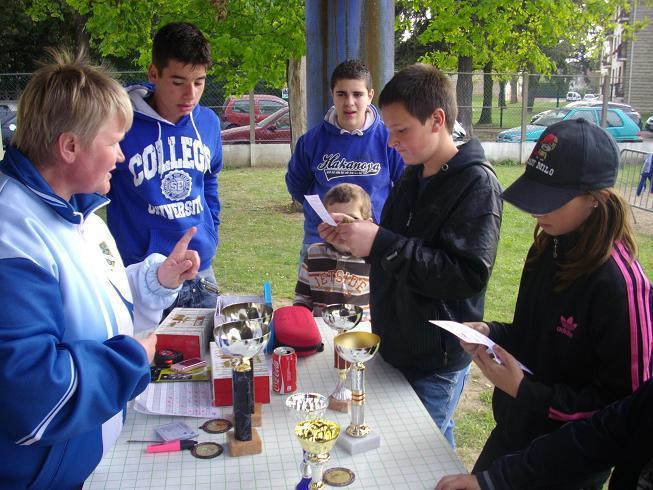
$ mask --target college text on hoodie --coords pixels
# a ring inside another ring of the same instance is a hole
[[[502,214],[501,187],[492,168],[486,160],[482,146],[476,138],[458,147],[458,152],[439,172],[420,183],[422,165],[408,165],[402,178],[392,191],[384,207],[379,230],[371,248],[370,299],[372,330],[382,337],[380,352],[385,360],[408,376],[417,378],[461,369],[470,363],[470,358],[462,349],[456,337],[431,324],[428,320],[478,321],[483,318],[484,297],[496,255]]]
[[[304,211],[304,244],[323,242],[316,229],[322,220],[304,199],[304,195],[319,195],[321,200],[330,188],[342,183],[349,183],[359,185],[370,195],[374,222],[379,223],[382,208],[393,186],[402,175],[404,166],[403,161],[395,149],[388,147],[389,134],[376,108],[370,104],[367,117],[375,117],[367,128],[350,133],[335,126],[327,120],[329,113],[321,123],[300,137],[289,163],[285,179],[289,193],[298,202],[303,203]]]
[[[182,117],[175,125],[157,114],[146,100],[152,93],[152,85],[144,84],[126,87],[134,108],[134,119],[132,127],[120,145],[126,159],[113,172],[109,197],[111,201],[107,209],[107,222],[126,266],[138,262],[154,252],[167,256],[186,230],[192,226],[197,226],[197,231],[188,248],[196,251],[200,257],[200,271],[209,268],[217,247],[220,206],[217,175],[222,167],[222,154],[219,119],[213,110],[197,105],[190,115]]]
[[[133,337],[133,316],[141,319],[141,328],[155,326],[162,310],[173,302],[177,291],[163,288],[156,278],[157,268],[165,258],[157,254],[125,270],[106,226],[92,211],[106,203],[107,199],[96,194],[76,195],[68,202],[59,197],[20,151],[10,145],[0,167],[0,295],[3,301],[3,312],[0,324],[0,456],[0,488],[64,489],[79,488],[117,438],[122,426],[125,404],[146,388],[150,375],[144,348]]]

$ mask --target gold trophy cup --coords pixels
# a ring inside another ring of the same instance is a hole
[[[364,385],[365,363],[373,357],[379,349],[380,339],[378,335],[367,332],[348,332],[335,337],[334,342],[336,350],[340,357],[352,363],[351,378],[351,390],[352,394],[351,411],[351,422],[345,432],[346,437],[339,439],[339,445],[344,446],[347,451],[355,454],[380,447],[380,436],[372,431],[370,427],[365,421],[365,392]]]
[[[328,400],[324,395],[317,393],[294,393],[287,398],[285,403],[287,407],[292,413],[297,422],[302,422],[308,420],[322,419],[328,406]],[[301,479],[296,489],[307,487],[306,483],[310,482],[311,478],[311,468],[308,460],[306,451],[304,451],[302,462],[300,465],[300,471]]]
[[[340,432],[340,426],[336,423],[326,419],[313,419],[298,423],[295,428],[295,434],[299,441],[302,448],[305,452],[306,458],[311,468],[312,480],[310,484],[309,490],[324,489],[325,485],[322,480],[324,465],[330,458],[330,452],[335,444]]]

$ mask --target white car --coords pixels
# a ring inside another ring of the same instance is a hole
[[[569,102],[577,101],[581,100],[581,95],[577,92],[573,91],[569,91],[566,96],[566,101]]]
[[[645,125],[645,129],[648,131],[653,131],[653,116],[652,116],[648,118]]]
[[[586,93],[583,98],[583,100],[588,101],[592,101],[597,100],[599,99],[598,95],[591,93]]]

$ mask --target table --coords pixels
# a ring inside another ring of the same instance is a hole
[[[115,447],[106,454],[98,467],[84,485],[84,489],[136,489],[140,490],[195,489],[292,489],[299,480],[299,467],[303,454],[293,432],[295,420],[284,406],[286,396],[272,392],[270,404],[263,405],[263,425],[257,429],[263,440],[263,452],[257,455],[234,458],[229,456],[225,434],[209,434],[200,429],[196,440],[220,442],[225,448],[225,453],[217,458],[206,460],[194,458],[189,451],[149,454],[145,452],[145,444],[127,443],[127,439],[153,439],[155,427],[180,418],[167,416],[147,416],[129,408],[124,429]],[[377,355],[366,364],[366,421],[382,436],[380,449],[352,456],[336,445],[325,468],[340,466],[353,470],[356,477],[351,489],[402,489],[433,488],[442,475],[467,472],[404,377]],[[333,332],[317,318],[325,346],[324,352],[298,360],[298,392],[314,391],[328,395],[336,385],[337,375],[333,365]],[[349,414],[328,410],[326,417],[339,423],[343,431],[349,423]],[[191,427],[199,427],[206,419],[184,417],[184,421]],[[231,413],[231,408],[226,406],[225,413]]]

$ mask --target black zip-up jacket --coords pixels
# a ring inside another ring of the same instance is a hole
[[[485,159],[483,148],[476,138],[459,147],[458,153],[436,174],[430,178],[420,193],[419,180],[423,165],[406,167],[404,175],[393,190],[384,207],[379,229],[370,253],[371,270],[370,274],[372,330],[381,336],[380,353],[386,361],[410,377],[419,377],[463,368],[471,361],[455,337],[430,323],[429,320],[477,321],[483,317],[485,291],[495,259],[502,213],[501,188],[492,169]]]
[[[482,455],[483,463],[477,469],[482,469],[496,457],[522,449],[537,437],[557,429],[566,422],[587,418],[606,405],[630,394],[651,377],[651,356],[653,337],[651,310],[653,302],[650,284],[639,263],[631,258],[623,244],[615,242],[610,259],[590,274],[576,281],[560,293],[554,292],[554,277],[565,254],[576,242],[573,234],[555,238],[534,264],[525,263],[512,324],[490,323],[490,337],[530,369],[534,376],[526,374],[515,399],[498,389],[493,390],[493,411],[497,425],[486,445],[494,448],[490,454]]]
[[[648,381],[631,396],[612,404],[596,413],[589,419],[567,424],[559,430],[535,440],[525,451],[507,456],[494,462],[488,470],[477,475],[482,490],[516,490],[541,488],[564,484],[588,474],[615,467],[610,480],[609,489],[615,490],[653,489],[653,381]]]

